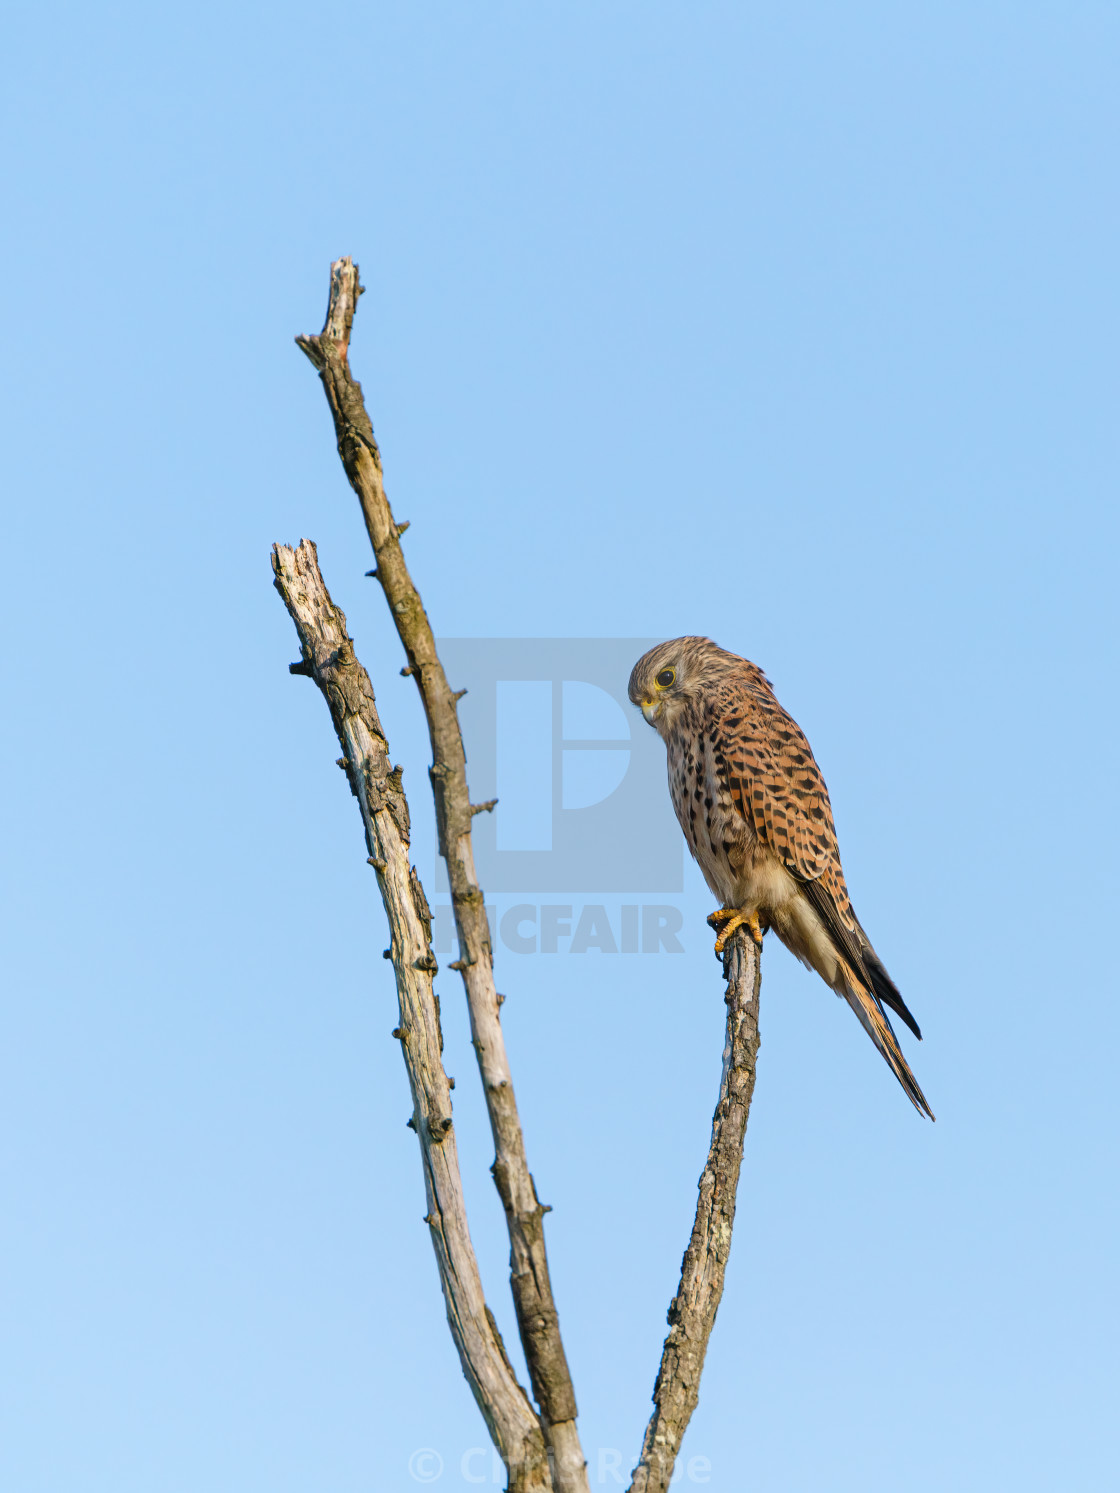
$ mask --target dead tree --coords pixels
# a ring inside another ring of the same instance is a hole
[[[460,955],[451,965],[462,977],[495,1150],[492,1172],[503,1205],[511,1246],[511,1289],[534,1400],[518,1382],[483,1294],[464,1207],[448,1080],[443,1070],[429,907],[409,855],[409,812],[398,768],[392,768],[369,677],[355,656],[344,615],[326,592],[313,543],[273,547],[274,580],[297,629],[302,657],[290,670],[313,679],[325,697],[364,824],[366,844],[386,912],[400,1013],[397,1031],[409,1078],[428,1198],[428,1218],[451,1330],[465,1375],[509,1474],[510,1490],[588,1493],[587,1473],[576,1424],[577,1408],[549,1278],[541,1205],[530,1172],[502,1030],[484,896],[475,871],[471,834],[472,816],[494,804],[470,804],[456,694],[448,684],[422,603],[399,544],[407,523],[396,523],[385,494],[380,456],[360,386],[350,373],[348,351],[360,287],[358,267],[345,257],[332,264],[328,314],[321,334],[295,339],[320,374],[334,421],[340,459],[362,510],[382,587],[405,652],[403,672],[416,680],[428,725],[439,850],[447,866]],[[703,1361],[722,1293],[758,1045],[759,956],[750,936],[739,929],[724,952],[727,1024],[720,1090],[691,1238],[685,1253],[654,1391],[653,1408],[630,1493],[654,1493],[667,1487],[685,1430],[697,1403]]]

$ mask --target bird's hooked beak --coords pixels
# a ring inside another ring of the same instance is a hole
[[[642,699],[640,707],[643,715],[645,719],[650,725],[654,725],[662,707],[662,700],[656,700]]]

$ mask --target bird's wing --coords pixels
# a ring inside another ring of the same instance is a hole
[[[716,702],[717,727],[733,802],[763,843],[775,852],[789,871],[802,883],[805,894],[824,925],[836,949],[858,977],[920,1034],[900,995],[866,939],[852,909],[842,869],[828,790],[803,731],[781,706],[763,677],[731,682],[719,691]]]
[[[843,921],[854,923],[842,875],[833,817],[826,785],[803,732],[785,712],[762,677],[758,680],[731,680],[720,687],[713,702],[714,724],[728,778],[731,797],[745,820],[801,882],[825,880],[837,902]]]
[[[889,1019],[881,1009],[884,1004],[901,1017],[920,1040],[920,1029],[856,919],[846,888],[827,787],[803,731],[781,706],[760,670],[726,683],[717,692],[713,705],[714,725],[728,777],[731,797],[739,813],[803,886],[804,893],[821,920],[836,949],[875,998],[889,1032]]]

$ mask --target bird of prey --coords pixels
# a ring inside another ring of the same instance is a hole
[[[844,879],[827,788],[804,734],[779,703],[766,676],[756,665],[702,637],[682,637],[656,646],[637,661],[629,681],[629,697],[666,742],[669,784],[673,805],[692,854],[721,906],[707,921],[719,930],[715,951],[720,954],[734,929],[746,924],[759,947],[767,928],[848,1003],[919,1112],[934,1117],[899,1046],[884,1006],[897,1014],[920,1040],[920,1030],[853,911]]]

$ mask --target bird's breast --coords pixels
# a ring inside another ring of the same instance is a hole
[[[723,905],[772,912],[797,896],[797,884],[776,854],[757,836],[752,823],[741,814],[731,794],[725,766],[713,732],[703,730],[672,733],[667,740],[669,783],[673,806],[691,852],[712,891]]]

